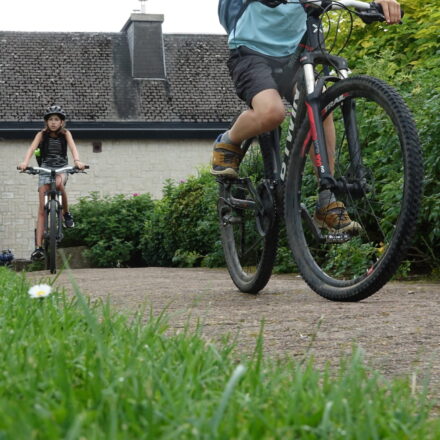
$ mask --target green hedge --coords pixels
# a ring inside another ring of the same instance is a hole
[[[156,202],[153,214],[146,220],[140,246],[145,264],[152,266],[179,266],[183,267],[201,265],[212,267],[224,265],[216,210],[217,196],[217,184],[208,171],[201,171],[197,177],[190,177],[186,180],[178,183],[168,181],[164,188],[162,199]]]
[[[76,226],[74,229],[66,229],[63,246],[87,245],[87,255],[94,266],[101,267],[140,266],[145,265],[140,250],[140,241],[145,221],[154,212],[154,203],[149,194],[128,196],[121,195],[100,198],[97,193],[93,193],[88,196],[80,199],[78,204],[71,206],[71,210],[74,214]]]

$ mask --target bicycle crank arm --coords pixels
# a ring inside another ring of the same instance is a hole
[[[232,208],[241,209],[250,209],[255,210],[256,208],[256,204],[254,201],[248,200],[244,200],[235,198],[232,196],[230,196],[226,198],[219,198],[225,202],[225,204]]]
[[[231,215],[226,215],[222,217],[222,222],[223,226],[226,226],[230,224],[232,225],[237,224],[242,224],[243,222],[242,218],[240,217],[235,216]]]
[[[325,238],[321,233],[319,229],[315,224],[306,207],[302,202],[301,205],[301,216],[305,222],[307,226],[312,233],[314,237],[317,241],[321,243],[325,242]]]

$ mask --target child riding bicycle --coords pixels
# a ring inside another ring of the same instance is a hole
[[[79,154],[71,133],[65,129],[65,122],[66,116],[64,111],[59,105],[53,105],[47,109],[44,116],[45,128],[41,131],[37,133],[28,150],[23,161],[18,167],[23,172],[28,166],[31,158],[35,152],[39,155],[39,166],[50,169],[57,169],[68,165],[67,146],[72,154],[75,167],[83,170],[85,166],[79,159]],[[44,259],[44,251],[42,247],[44,223],[44,194],[49,188],[50,174],[40,174],[38,183],[39,205],[37,220],[36,239],[36,247],[31,256],[31,260],[35,261]],[[63,214],[65,226],[69,228],[74,227],[74,222],[71,214],[68,209],[68,202],[65,187],[67,180],[67,173],[62,173],[56,175],[56,185],[62,196]]]
[[[292,102],[293,84],[285,83],[272,73],[277,69],[284,69],[295,52],[306,29],[306,16],[303,8],[299,1],[289,2],[285,0],[242,0],[248,4],[243,6],[228,34],[228,45],[230,49],[230,56],[227,64],[238,95],[249,107],[236,120],[230,129],[218,137],[214,144],[211,174],[218,176],[236,178],[242,157],[240,145],[245,140],[276,129],[284,119],[286,114],[283,97]],[[342,202],[336,200],[335,195],[327,189],[319,192],[314,220],[321,228],[325,228],[332,232],[340,232],[355,233],[361,229],[359,223],[351,220]],[[399,2],[393,0],[376,0],[382,7],[387,24],[398,23],[401,19]],[[332,119],[328,117],[324,123],[324,127],[331,170],[334,166],[335,137]],[[223,8],[232,3],[225,0],[220,0]]]

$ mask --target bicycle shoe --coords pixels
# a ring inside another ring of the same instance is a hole
[[[211,164],[212,166],[210,173],[217,176],[222,176],[234,178],[238,178],[238,170],[243,155],[240,146],[228,143],[222,142],[222,134],[219,135],[214,144]]]
[[[64,223],[66,228],[73,228],[75,225],[73,218],[73,217],[70,212],[66,212],[65,214],[64,212]]]
[[[326,229],[331,233],[347,233],[351,235],[354,235],[360,232],[362,228],[358,222],[351,220],[346,210],[344,203],[339,201],[335,201],[322,208],[315,211],[314,218],[313,220],[318,227]]]
[[[37,247],[32,253],[30,258],[32,262],[33,261],[40,261],[44,259],[45,257],[43,248],[39,247]]]

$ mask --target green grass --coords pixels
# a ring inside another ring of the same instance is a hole
[[[29,287],[26,278],[0,267],[0,439],[288,439],[434,439],[440,437],[440,422],[430,416],[431,404],[423,394],[413,394],[407,381],[387,381],[364,366],[358,351],[336,371],[318,371],[311,362],[301,364],[290,360],[273,360],[262,357],[262,338],[257,338],[254,356],[239,365],[234,357],[233,345],[227,342],[216,345],[205,343],[198,332],[188,331],[172,336],[166,333],[166,315],[156,316],[140,313],[134,320],[112,311],[108,304],[92,304],[78,292],[73,299],[59,291],[44,299],[31,299],[27,293]]]

